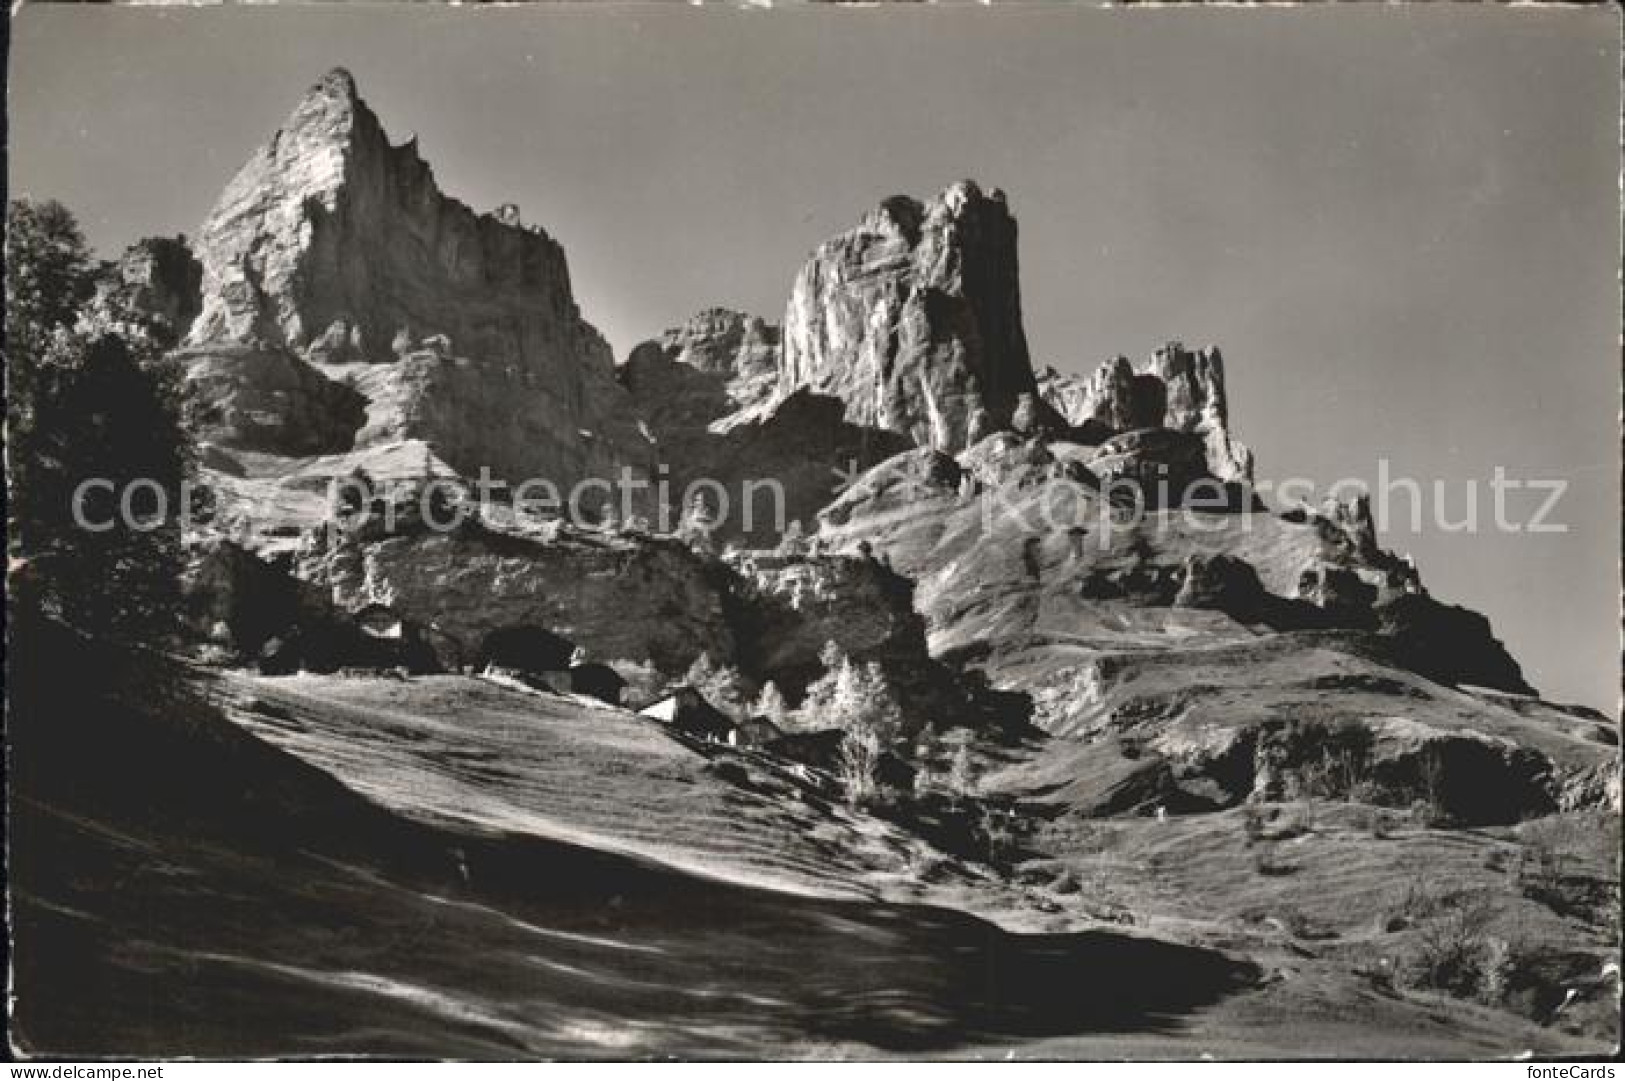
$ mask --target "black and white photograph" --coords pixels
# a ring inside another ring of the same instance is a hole
[[[284,1071],[384,1062],[477,1073],[493,1062],[1156,1062],[1182,1074],[1202,1063],[1499,1063],[1504,1077],[1613,1078],[1621,1028],[1621,8],[1604,4],[565,3],[71,4],[10,5],[5,140],[5,855],[8,1076],[145,1080],[263,1060]]]

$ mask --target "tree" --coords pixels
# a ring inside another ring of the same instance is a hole
[[[873,661],[863,665],[847,660],[837,675],[828,718],[844,732],[840,748],[840,772],[849,801],[857,807],[871,803],[880,796],[879,768],[882,756],[898,737],[902,715],[889,683],[879,665]]]
[[[916,796],[923,796],[942,787],[944,776],[942,766],[945,744],[941,734],[935,725],[927,725],[916,737],[913,749],[913,761],[915,768],[914,787]]]
[[[182,484],[190,469],[190,448],[179,422],[169,382],[139,365],[122,339],[110,335],[93,339],[60,331],[29,381],[29,396],[16,407],[28,420],[14,426],[10,451],[11,541],[14,556],[28,567],[40,608],[89,632],[142,641],[165,638],[178,629],[180,603]]]
[[[177,411],[181,396],[174,372],[117,336],[79,328],[82,307],[92,294],[94,277],[85,243],[71,214],[58,203],[21,200],[8,204],[6,246],[6,332],[9,553],[29,605],[94,633],[144,640],[165,636],[177,627],[180,605],[182,483],[192,467],[192,452]]]
[[[8,202],[5,242],[5,280],[6,302],[5,339],[8,442],[12,448],[11,459],[16,460],[19,433],[34,426],[33,410],[39,394],[34,385],[55,335],[73,329],[81,306],[93,294],[94,278],[90,255],[76,222],[69,211],[55,200],[41,202],[19,199]]]
[[[765,718],[781,728],[785,725],[788,712],[788,707],[784,697],[774,681],[769,680],[763,687],[751,709],[752,715]]]
[[[878,664],[872,661],[862,665],[849,661],[838,674],[831,714],[836,726],[846,729],[862,727],[873,729],[887,745],[898,737],[902,719],[902,712],[890,682]]]
[[[840,744],[839,773],[848,802],[855,806],[865,806],[874,802],[880,793],[879,766],[884,747],[879,734],[872,728],[861,725],[845,730]]]
[[[691,665],[685,676],[685,682],[717,709],[737,720],[746,717],[746,708],[751,699],[747,682],[736,667],[716,664],[708,653],[702,653]]]
[[[902,722],[902,710],[890,681],[876,661],[862,664],[853,661],[837,643],[829,640],[819,654],[826,672],[807,687],[799,713],[804,727],[849,729],[862,726],[873,727],[888,744],[897,738]]]
[[[90,255],[74,217],[60,202],[19,199],[8,203],[6,230],[6,350],[9,376],[28,375],[44,356],[52,335],[59,329],[72,329],[82,306],[93,294],[95,277]]]

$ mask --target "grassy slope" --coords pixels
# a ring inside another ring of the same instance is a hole
[[[579,704],[523,725],[531,700],[473,684],[366,682],[320,688],[352,703],[328,713],[310,686],[282,695],[255,684],[256,707],[282,713],[283,733],[304,726],[305,750],[374,798],[248,734],[187,694],[161,691],[144,663],[66,649],[45,667],[36,653],[13,672],[78,671],[78,681],[32,679],[14,695],[18,773],[12,803],[18,1002],[14,1038],[25,1053],[145,1055],[391,1054],[458,1057],[965,1054],[1068,1033],[1152,1033],[1249,981],[1251,969],[1220,954],[1097,929],[1068,934],[1015,934],[950,908],[883,901],[865,867],[878,823],[848,822],[837,841],[772,825],[769,803],[728,805],[729,786],[706,775],[704,762],[633,721],[609,719]],[[451,735],[490,724],[505,733],[499,753],[481,758],[423,754],[423,769],[383,753],[432,728]],[[530,756],[558,761],[545,786],[504,787],[495,760]],[[651,837],[672,838],[666,855],[706,862],[707,876],[615,850],[645,847]],[[812,889],[799,859],[824,855],[824,890]],[[1084,972],[1132,972],[1135,978],[1076,985]],[[698,817],[685,812],[682,791],[697,791]],[[555,828],[605,847],[556,841]],[[597,807],[612,796],[624,810],[606,818]],[[393,700],[393,714],[365,704]]]
[[[1319,911],[1331,881],[1360,909],[1394,874],[1396,850],[1436,865],[1457,839],[1371,840],[1322,832],[1290,843],[1304,869],[1289,880],[1252,877],[1233,814],[1108,823],[1119,839],[1096,847],[1092,825],[1058,819],[1033,847],[1062,855],[1034,859],[1009,883],[936,854],[888,824],[823,805],[759,759],[697,754],[649,723],[576,700],[532,697],[472,679],[226,678],[208,683],[214,707],[181,695],[153,696],[139,664],[110,680],[55,681],[17,703],[28,722],[16,760],[32,764],[13,792],[20,1042],[25,1049],[74,1054],[378,1054],[474,1057],[775,1056],[1261,1057],[1336,1054],[1490,1056],[1595,1049],[1597,1037],[1571,1038],[1500,1013],[1384,991],[1356,969],[1366,933]],[[1145,926],[1118,928],[1095,918],[1119,898]],[[93,658],[76,670],[106,673],[107,658]]]

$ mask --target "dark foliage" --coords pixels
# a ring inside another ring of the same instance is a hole
[[[8,414],[8,545],[12,598],[95,633],[149,641],[160,640],[174,630],[179,610],[180,524],[192,451],[179,417],[180,394],[173,374],[120,337],[83,328],[75,314],[91,288],[89,260],[71,215],[57,203],[12,202],[8,210],[6,246]]]

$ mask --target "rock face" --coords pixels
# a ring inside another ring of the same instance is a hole
[[[452,533],[400,535],[365,543],[346,543],[308,557],[300,569],[301,576],[325,586],[335,606],[352,612],[377,603],[428,629],[441,666],[451,669],[476,663],[491,637],[530,627],[559,635],[584,648],[597,660],[652,661],[661,672],[679,674],[703,651],[722,662],[735,658],[735,641],[724,610],[729,577],[674,541],[633,541],[576,532],[548,541],[510,536],[470,527]]]
[[[298,456],[337,453],[350,449],[366,417],[367,400],[354,388],[327,378],[288,351],[221,345],[199,353],[185,353],[188,390],[194,404],[189,422],[200,439],[236,449]]]
[[[681,326],[667,330],[659,339],[639,343],[616,369],[616,377],[628,392],[639,417],[646,423],[657,445],[656,455],[668,465],[682,464],[698,451],[712,425],[735,411],[764,403],[775,390],[780,353],[780,329],[756,317],[720,308],[701,311]]]
[[[924,621],[914,609],[912,583],[868,558],[837,555],[816,556],[752,554],[737,561],[747,602],[741,606],[741,643],[752,669],[773,672],[784,688],[796,692],[821,671],[820,650],[832,640],[854,659],[902,665],[925,663],[927,656]]]
[[[1008,426],[1021,394],[1036,389],[1022,323],[1017,254],[1017,227],[1001,193],[967,181],[953,185],[928,203],[897,195],[866,215],[856,228],[821,245],[797,275],[784,320],[784,354],[779,386],[782,394],[804,387],[841,399],[852,423],[902,433],[918,444],[956,453],[986,431]]]
[[[1110,437],[1087,462],[1088,469],[1105,485],[1114,485],[1121,481],[1133,482],[1149,506],[1174,506],[1182,503],[1197,481],[1208,475],[1203,443],[1199,437],[1165,428],[1141,428]],[[1205,493],[1206,497],[1224,506],[1224,494]]]
[[[241,443],[293,453],[350,449],[325,420],[350,393],[366,397],[366,414],[347,442],[423,438],[466,474],[488,465],[499,477],[539,476],[564,485],[588,475],[613,476],[618,465],[644,466],[648,453],[612,374],[609,348],[575,307],[563,250],[540,230],[519,224],[515,210],[484,216],[443,195],[413,142],[393,147],[347,72],[333,71],[313,87],[273,139],[253,155],[224,191],[197,241],[203,267],[202,308],[182,351],[206,400],[223,406],[210,436],[227,447]],[[258,367],[280,369],[262,395]],[[291,387],[299,391],[278,408],[277,392]],[[298,434],[314,427],[324,431],[320,440]]]
[[[494,644],[517,637],[553,638],[583,647],[597,663],[645,665],[669,679],[681,675],[701,653],[796,696],[821,672],[820,651],[830,641],[858,660],[883,664],[912,717],[967,724],[990,705],[961,687],[956,674],[928,658],[924,622],[914,608],[911,584],[872,559],[845,555],[741,555],[726,561],[698,555],[679,542],[634,533],[559,529],[544,535],[518,535],[470,522],[453,532],[433,533],[409,525],[388,536],[355,529],[330,547],[308,551],[298,561],[298,573],[332,611],[350,613],[381,609],[415,629],[445,670],[478,664],[491,655]],[[200,620],[225,620],[240,636],[239,626],[281,626],[269,618],[246,619],[240,563],[266,567],[245,554],[228,565],[234,573],[198,574],[192,602]]]
[[[736,408],[750,407],[766,399],[775,388],[781,356],[781,328],[748,314],[721,308],[711,308],[698,313],[681,326],[667,330],[658,341],[639,346],[628,359],[629,363],[653,347],[668,361],[685,365],[695,371],[725,378],[728,400]]]
[[[714,308],[635,348],[616,372],[650,438],[661,476],[670,478],[670,504],[687,505],[683,493],[692,485],[703,485],[709,498],[726,496],[727,507],[720,506],[719,538],[772,547],[791,521],[811,525],[814,515],[838,492],[839,482],[906,448],[908,440],[896,433],[851,423],[840,399],[803,389],[777,397],[778,329],[758,318]]]
[[[1039,394],[1075,428],[1094,434],[1094,443],[1103,436],[1150,428],[1162,428],[1201,437],[1207,472],[1225,483],[1251,481],[1253,466],[1252,452],[1230,435],[1222,355],[1213,346],[1192,352],[1176,341],[1157,350],[1138,370],[1122,355],[1107,361],[1085,379],[1046,369],[1038,382]]]

